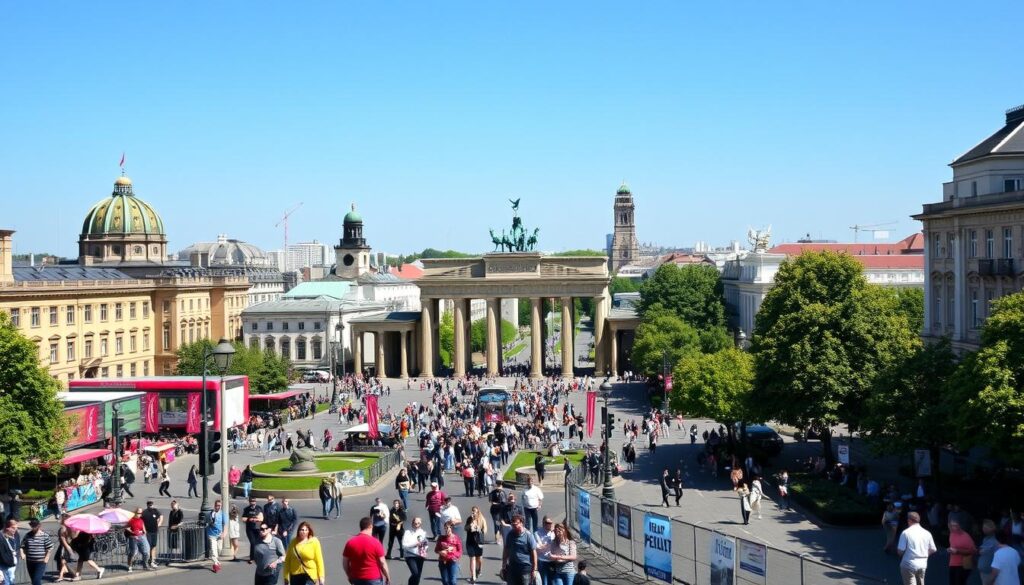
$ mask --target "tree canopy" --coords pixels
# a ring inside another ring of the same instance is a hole
[[[713,353],[702,353],[694,352],[684,356],[674,370],[674,386],[670,396],[670,408],[677,412],[684,412],[693,417],[704,417],[723,422],[730,423],[749,420],[751,397],[754,378],[753,356],[744,351],[730,347]]]
[[[668,368],[673,368],[684,356],[700,351],[700,337],[698,331],[670,311],[660,309],[650,311],[644,315],[636,331],[633,348],[632,359],[633,365],[638,371],[650,374],[663,372],[663,359],[667,357]]]
[[[551,254],[554,256],[564,257],[573,256],[585,256],[590,257],[605,256],[607,252],[591,249],[575,249],[573,250],[568,250]]]
[[[453,366],[454,342],[454,318],[453,311],[446,311],[442,315],[439,321],[438,330],[438,342],[439,346],[438,350],[441,363],[447,367]]]
[[[473,351],[486,351],[487,339],[486,335],[487,331],[487,319],[480,319],[471,323],[471,347]],[[499,343],[503,345],[511,342],[515,339],[517,334],[516,329],[511,322],[505,320],[501,320],[501,332],[499,338]]]
[[[232,343],[235,349],[228,375],[245,375],[249,377],[250,392],[254,394],[272,393],[287,388],[291,375],[291,364],[289,360],[272,352],[257,348],[251,348],[237,341]],[[178,361],[175,371],[176,375],[200,376],[203,372],[203,355],[208,350],[212,350],[215,344],[210,339],[202,339],[192,343],[183,345],[177,350]],[[211,357],[207,364],[207,375],[218,375]]]
[[[4,312],[0,312],[0,409],[0,428],[5,429],[0,435],[0,473],[13,477],[19,476],[40,462],[59,462],[63,456],[66,442],[70,431],[68,423],[63,414],[63,403],[56,397],[61,385],[39,363],[39,350],[35,343],[25,337],[11,324],[9,316]],[[50,470],[60,469],[58,464]]]
[[[724,325],[725,321],[723,287],[716,267],[705,265],[689,265],[681,267],[673,263],[666,263],[659,267],[653,276],[640,285],[641,299],[639,309],[642,315],[656,307],[660,307],[672,312],[695,329],[705,329]]]

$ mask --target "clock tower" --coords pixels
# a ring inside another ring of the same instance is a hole
[[[617,273],[620,267],[635,261],[639,258],[639,243],[637,239],[634,218],[635,207],[631,191],[624,182],[617,190],[614,203],[614,230],[609,251],[609,269],[612,274]]]
[[[363,234],[363,222],[361,216],[356,212],[354,202],[350,212],[345,215],[343,225],[343,236],[338,246],[335,246],[336,260],[335,275],[340,278],[353,280],[370,271],[370,261],[371,253]]]

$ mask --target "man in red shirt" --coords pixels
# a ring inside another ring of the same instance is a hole
[[[441,517],[441,510],[447,497],[445,493],[441,491],[436,481],[431,483],[431,490],[426,494],[425,499],[426,507],[429,515],[432,533],[435,540],[442,534]]]
[[[343,551],[343,567],[351,585],[381,585],[390,583],[390,576],[382,544],[372,536],[372,521],[368,516],[360,519],[360,532],[349,540],[346,544]]]
[[[136,551],[141,558],[144,568],[148,568],[155,569],[155,566],[148,565],[150,548],[146,535],[145,526],[142,518],[143,508],[137,508],[134,515],[127,523],[125,529],[128,539],[128,573],[132,572],[132,567]]]

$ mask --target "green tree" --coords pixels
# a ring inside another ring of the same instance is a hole
[[[254,394],[271,393],[285,389],[293,375],[290,360],[260,348],[250,348],[238,341],[231,343],[236,350],[227,375],[246,375],[249,379],[250,392]],[[211,351],[215,345],[210,339],[203,339],[181,346],[177,352],[178,360],[175,371],[175,375],[200,376],[203,372],[203,357],[206,351]],[[219,376],[214,363],[214,359],[210,358],[207,363],[207,376]]]
[[[526,327],[531,325],[531,300],[528,298],[518,298],[518,318],[520,327]]]
[[[632,362],[637,371],[647,374],[658,374],[663,372],[663,360],[667,358],[668,367],[672,369],[685,356],[699,351],[700,345],[699,332],[670,311],[661,309],[651,311],[644,315],[636,330],[632,354]]]
[[[755,387],[758,394],[757,406],[762,419],[778,421],[803,428],[827,429],[842,421],[856,428],[861,421],[863,406],[878,374],[908,356],[919,342],[894,297],[875,287],[868,287],[859,263],[849,255],[822,252],[805,254],[782,264],[775,278],[775,285],[767,294],[758,313],[752,350],[755,358]],[[830,462],[833,458],[829,432],[823,432],[823,454]]]
[[[61,385],[39,363],[37,345],[16,330],[5,312],[0,312],[0,409],[0,427],[6,431],[0,434],[0,473],[8,477],[16,477],[33,468],[37,462],[60,462],[71,429],[63,413],[63,403],[56,397]],[[50,472],[59,470],[59,465],[53,465]]]
[[[486,323],[486,319],[481,319],[471,323],[471,345],[472,351],[486,351],[486,334],[487,328]],[[515,339],[517,335],[516,329],[511,322],[502,319],[499,343],[504,344],[509,343]]]
[[[901,311],[906,315],[909,324],[912,330],[919,332],[922,330],[924,319],[924,291],[920,288],[913,287],[911,288],[886,288],[895,294]]]
[[[574,250],[570,250],[554,253],[553,256],[564,257],[578,256],[592,257],[605,256],[606,252],[592,249],[576,249]]]
[[[638,292],[640,289],[640,283],[632,279],[623,277],[616,276],[611,279],[609,286],[609,294],[612,296],[617,293],[626,292]]]
[[[641,315],[659,306],[672,312],[696,329],[704,329],[724,325],[725,320],[723,288],[716,268],[708,265],[689,265],[681,267],[673,263],[666,263],[659,267],[652,277],[645,281],[640,287],[641,297],[639,309]]]
[[[700,348],[702,353],[711,354],[716,353],[726,349],[733,348],[735,345],[733,338],[725,327],[719,326],[701,330],[699,332]]]
[[[454,351],[454,316],[452,311],[446,311],[442,316],[439,322],[439,331],[438,335],[439,341],[439,346],[438,350],[441,363],[447,367],[452,367]]]
[[[703,417],[726,423],[731,430],[734,423],[749,420],[754,374],[754,364],[752,356],[748,353],[734,348],[729,348],[709,354],[695,352],[683,357],[673,371],[674,387],[670,395],[670,407],[677,412],[683,412],[692,417]]]

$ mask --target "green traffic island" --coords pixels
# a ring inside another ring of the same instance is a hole
[[[276,459],[253,465],[253,484],[250,494],[260,498],[272,494],[279,498],[284,497],[295,499],[313,499],[319,497],[319,488],[324,478],[339,478],[344,485],[346,494],[357,494],[368,490],[373,486],[369,482],[369,471],[385,453],[375,452],[349,452],[334,454],[319,454],[312,456],[315,469],[307,471],[288,471],[294,464],[289,458]],[[241,493],[241,489],[236,485],[234,492],[237,495]]]
[[[816,517],[823,523],[836,526],[871,526],[878,525],[882,512],[881,508],[849,487],[843,486],[819,475],[803,473],[790,474],[790,499],[807,513]]]
[[[536,456],[542,452],[535,450],[516,451],[501,479],[505,485],[515,488],[525,486],[527,477],[537,478],[535,467]],[[577,466],[584,460],[586,453],[581,450],[563,451],[560,455],[553,457],[544,455],[545,469],[545,480],[541,486],[560,487],[564,485],[564,462],[567,457],[573,467]]]

